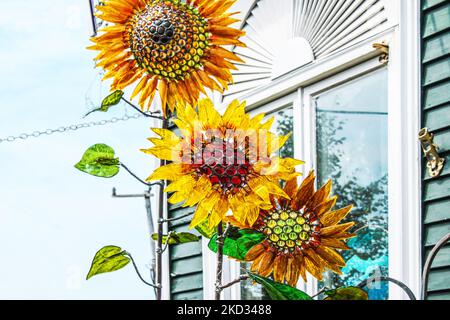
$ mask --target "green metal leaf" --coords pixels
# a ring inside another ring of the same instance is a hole
[[[102,105],[101,106],[100,111],[105,112],[107,112],[108,111],[110,107],[117,105],[121,100],[124,94],[124,92],[120,90],[118,90],[109,95],[102,101]]]
[[[115,246],[106,246],[99,250],[96,254],[94,258],[89,272],[86,278],[87,281],[94,276],[99,274],[113,272],[123,268],[130,262],[130,259],[126,256],[126,252],[119,247]]]
[[[172,233],[169,240],[169,245],[175,245],[194,242],[197,242],[201,239],[196,235],[191,233],[183,232],[181,233]],[[163,235],[163,244],[166,244],[168,236],[167,235]],[[153,234],[152,237],[153,240],[156,241],[158,240],[158,234]]]
[[[327,291],[324,293],[328,296],[323,300],[369,300],[369,297],[367,292],[357,287],[342,287],[332,290]]]
[[[120,90],[116,90],[116,91],[106,97],[102,102],[102,103],[101,107],[93,110],[86,114],[85,117],[95,112],[105,112],[109,111],[110,107],[114,106],[120,103],[121,100],[124,94],[124,92]]]
[[[210,239],[216,232],[217,229],[215,228],[210,228],[209,225],[209,221],[207,218],[205,221],[200,224],[196,227],[195,228],[200,234],[206,238]]]
[[[248,229],[240,230],[236,228],[232,228],[229,232],[224,242],[223,253],[227,256],[241,261],[245,261],[245,257],[250,249],[254,246],[262,242],[266,237],[263,233],[253,230]],[[213,252],[218,252],[217,239],[217,233],[211,239],[208,246]]]
[[[270,279],[259,276],[250,272],[248,272],[249,277],[254,281],[262,285],[272,300],[313,300],[310,296],[304,292],[292,287],[291,286],[276,282]]]
[[[104,144],[96,144],[88,149],[84,154],[80,162],[74,166],[81,171],[86,173],[97,177],[108,178],[115,177],[113,176],[117,175],[120,169],[119,165],[120,165],[119,159],[115,157],[115,153],[112,148]]]

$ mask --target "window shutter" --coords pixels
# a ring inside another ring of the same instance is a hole
[[[203,300],[203,271],[202,242],[197,242],[172,246],[170,249],[170,282],[171,298],[174,300]],[[169,224],[169,229],[178,232],[191,232],[200,235],[194,230],[189,230],[189,225],[192,217],[188,217]],[[175,206],[169,206],[169,218],[174,218],[194,211],[196,208],[183,208],[179,205]]]

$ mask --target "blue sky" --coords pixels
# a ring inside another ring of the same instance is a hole
[[[111,188],[117,186],[119,192],[141,193],[144,187],[124,173],[111,180],[100,180],[78,172],[73,166],[88,146],[99,142],[106,143],[115,148],[122,161],[143,177],[150,174],[154,160],[138,150],[149,145],[146,139],[150,134],[148,120],[141,119],[59,135],[0,144],[0,240],[3,258],[0,267],[0,299],[152,299],[152,290],[140,283],[130,267],[113,274],[100,276],[87,282],[84,279],[94,254],[102,245],[117,244],[133,253],[146,276],[145,264],[150,260],[148,236],[143,199],[119,200],[111,199]],[[95,115],[83,120],[82,116],[90,109],[86,102],[86,95],[96,103],[108,92],[107,86],[100,83],[99,70],[94,70],[92,60],[94,53],[85,50],[91,32],[87,1],[77,0],[56,1],[52,0],[3,0],[0,16],[0,136],[3,137],[63,126],[86,121],[106,119],[133,113],[124,106],[117,106],[111,113]]]

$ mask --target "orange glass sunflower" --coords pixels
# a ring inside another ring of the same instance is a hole
[[[112,24],[100,30],[102,34],[91,39],[95,44],[88,49],[101,51],[96,58],[97,66],[102,67],[107,71],[104,79],[113,78],[112,90],[121,90],[137,82],[131,99],[140,94],[139,105],[143,108],[149,109],[158,89],[164,114],[168,105],[172,112],[177,104],[183,106],[187,103],[195,105],[201,93],[205,93],[205,87],[222,92],[232,80],[231,69],[237,69],[230,61],[244,62],[222,45],[245,46],[239,39],[245,32],[229,27],[232,23],[240,21],[232,17],[233,13],[226,12],[237,0],[189,0],[185,2],[178,0],[107,0],[97,7],[98,12],[97,17]]]
[[[230,208],[236,220],[251,225],[258,219],[260,208],[271,209],[270,195],[275,195],[281,198],[290,198],[279,186],[278,182],[281,178],[286,181],[298,176],[294,167],[302,163],[298,160],[273,156],[286,142],[290,136],[278,136],[270,132],[274,118],[262,124],[264,113],[251,118],[245,111],[245,105],[233,100],[222,117],[215,109],[210,99],[199,100],[198,113],[190,106],[176,110],[178,119],[173,121],[181,132],[181,137],[165,129],[153,129],[161,138],[150,138],[155,147],[142,151],[172,163],[158,169],[149,177],[147,181],[168,180],[173,181],[165,191],[173,194],[169,199],[170,203],[184,203],[185,207],[198,205],[190,227],[194,227],[208,219],[211,227],[217,226],[225,217]]]
[[[306,281],[306,270],[318,280],[322,280],[322,274],[327,269],[341,275],[341,268],[347,264],[336,250],[349,250],[344,241],[355,236],[348,230],[355,224],[351,222],[340,224],[341,220],[352,210],[352,205],[335,211],[331,211],[336,203],[337,197],[330,197],[332,183],[331,181],[315,192],[315,176],[313,171],[298,188],[296,179],[289,181],[284,190],[292,200],[272,196],[272,208],[262,211],[260,217],[254,227],[262,232],[267,236],[266,240],[252,248],[246,255],[246,260],[252,262],[251,271],[266,277],[273,274],[274,280],[282,283],[286,282],[292,286],[296,286],[300,276]]]

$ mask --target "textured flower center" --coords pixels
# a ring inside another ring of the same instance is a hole
[[[169,43],[172,39],[174,36],[174,26],[171,21],[166,19],[164,19],[160,20],[152,21],[152,24],[148,31],[152,34],[151,40],[155,43],[160,45],[164,45]]]
[[[321,228],[320,223],[314,214],[306,214],[289,210],[279,210],[271,212],[267,217],[264,218],[262,230],[272,245],[280,251],[289,252],[293,252],[297,249],[304,249],[318,245],[320,240],[319,233]]]
[[[220,188],[225,193],[230,193],[234,194],[247,186],[249,177],[252,172],[252,167],[245,155],[245,152],[236,147],[230,143],[224,142],[216,143],[205,144],[202,151],[197,154],[194,159],[196,164],[198,176],[206,176],[214,187]]]
[[[127,27],[128,37],[131,49],[138,64],[149,73],[171,80],[183,80],[191,71],[202,67],[201,60],[209,44],[208,39],[210,35],[206,31],[207,23],[194,8],[177,0],[165,1],[160,0],[149,4],[142,10],[135,13],[128,22]]]

